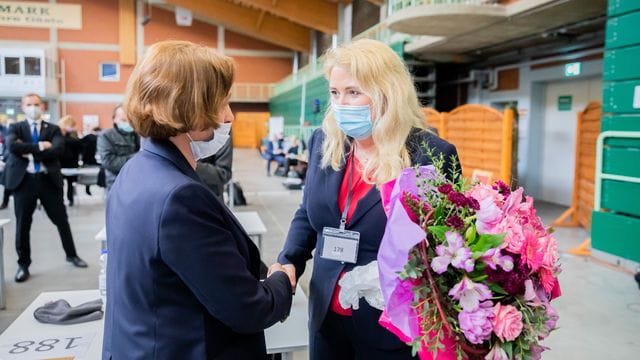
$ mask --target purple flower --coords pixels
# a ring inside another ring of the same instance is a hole
[[[521,260],[519,255],[512,255],[514,262],[514,267],[509,273],[502,270],[494,270],[488,267],[484,270],[488,277],[487,282],[495,283],[502,287],[509,295],[523,295],[525,292],[525,281],[531,278],[530,277],[531,269],[525,264]]]
[[[464,241],[462,237],[459,233],[448,231],[445,235],[448,246],[442,245],[438,245],[435,250],[438,256],[433,259],[431,263],[431,266],[434,271],[439,274],[446,272],[449,264],[459,269],[463,269],[470,273],[474,268],[474,261],[471,256],[471,251],[468,247],[464,247]]]
[[[498,265],[504,269],[504,271],[509,272],[513,269],[514,265],[513,258],[508,255],[502,255],[499,248],[491,248],[481,256],[481,260],[491,268],[491,269],[496,270]]]
[[[448,199],[458,207],[465,207],[468,203],[466,196],[458,192],[454,191],[447,193],[447,195]]]
[[[497,180],[492,188],[499,191],[499,192],[505,197],[509,196],[511,192],[509,187],[507,184],[500,180]]]
[[[487,285],[480,283],[475,283],[466,276],[449,291],[448,295],[455,299],[460,301],[460,304],[464,311],[471,312],[475,311],[478,307],[480,302],[482,301],[491,299],[492,294]]]
[[[470,208],[476,211],[480,210],[480,205],[478,201],[475,198],[471,197],[467,197],[467,201]]]
[[[460,217],[456,215],[453,215],[446,219],[445,224],[451,227],[459,230],[463,228],[464,228],[464,222]]]
[[[541,360],[542,358],[542,352],[549,349],[548,347],[545,347],[538,344],[531,344],[530,347],[530,355],[532,360]]]
[[[451,184],[447,183],[446,183],[439,186],[438,187],[438,191],[443,194],[448,194],[453,191],[453,187]]]
[[[544,326],[544,331],[540,336],[541,338],[545,338],[549,335],[551,331],[555,329],[559,316],[557,312],[551,305],[551,304],[548,303],[545,305],[546,309],[546,314],[547,318],[545,323]]]
[[[462,310],[458,315],[459,323],[466,339],[471,343],[476,344],[480,344],[491,338],[493,328],[491,322],[494,316],[493,307],[493,303],[490,301],[484,301],[473,311]]]

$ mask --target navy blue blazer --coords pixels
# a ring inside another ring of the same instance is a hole
[[[376,259],[380,243],[384,233],[387,219],[381,201],[379,190],[374,187],[359,201],[346,229],[360,232],[357,264],[350,264],[324,259],[317,255],[323,246],[322,231],[324,227],[339,227],[341,215],[338,204],[339,189],[344,175],[344,162],[340,171],[334,171],[331,167],[321,168],[322,146],[325,134],[319,129],[314,132],[309,142],[309,164],[306,178],[302,204],[294,215],[284,247],[278,258],[279,262],[285,264],[291,263],[295,265],[299,277],[305,269],[306,261],[312,257],[312,251],[316,248],[310,285],[309,304],[309,327],[311,336],[318,331],[328,311],[332,294],[341,271],[349,271],[355,266],[365,265]],[[397,348],[404,345],[393,335],[377,324],[381,311],[369,306],[367,302],[361,298],[359,310],[352,312],[357,329],[376,348]],[[431,133],[414,128],[407,140],[406,146],[413,164],[429,165],[431,161],[422,145],[425,141],[437,154],[442,153],[448,159],[452,156],[458,157],[455,147]]]
[[[120,172],[107,198],[106,227],[108,239],[107,295],[103,350],[103,359],[262,359],[267,357],[263,330],[286,317],[291,307],[292,293],[288,277],[282,272],[277,272],[263,282],[259,280],[260,259],[258,249],[232,214],[202,182],[177,148],[170,141],[149,139],[144,141],[143,150],[130,159]]]
[[[63,188],[63,178],[61,172],[60,158],[64,148],[64,139],[58,126],[41,120],[39,132],[39,141],[48,141],[52,144],[51,148],[44,150],[40,150],[39,145],[32,142],[32,131],[27,120],[23,120],[12,125],[9,128],[7,139],[7,145],[9,152],[5,170],[5,183],[7,189],[13,190],[19,187],[26,173],[29,161],[24,155],[31,154],[35,161],[41,162],[46,168],[46,174],[58,188]]]

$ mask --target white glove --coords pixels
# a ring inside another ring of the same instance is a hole
[[[357,311],[359,307],[359,298],[364,297],[368,304],[376,309],[383,310],[384,306],[384,300],[380,288],[378,267],[377,261],[373,261],[368,264],[363,266],[358,266],[347,272],[339,282],[341,289],[339,295],[339,302],[343,308],[352,308]]]

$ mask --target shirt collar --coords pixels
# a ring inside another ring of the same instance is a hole
[[[35,122],[40,128],[42,121],[42,119],[36,120],[31,119],[27,118],[28,123],[29,121],[29,126],[32,127]]]

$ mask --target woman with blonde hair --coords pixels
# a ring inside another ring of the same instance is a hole
[[[81,143],[76,130],[76,121],[74,117],[70,115],[66,115],[59,120],[58,125],[60,128],[64,141],[64,149],[60,157],[60,163],[62,168],[70,168],[74,169],[78,168],[81,147]],[[74,184],[77,180],[77,175],[65,176],[64,177],[67,183],[67,194],[68,206],[74,206],[74,195],[75,191]]]
[[[164,41],[150,46],[129,79],[124,108],[135,131],[145,139],[141,150],[123,166],[107,198],[106,227],[108,239],[107,294],[103,354],[104,359],[265,359],[266,351],[263,330],[288,316],[292,300],[291,278],[295,270],[290,266],[273,266],[274,271],[265,281],[260,281],[260,255],[257,248],[230,211],[199,178],[196,172],[196,161],[214,154],[226,143],[233,118],[229,105],[230,92],[234,75],[234,62],[209,48],[184,41]]]
[[[427,165],[433,163],[424,145],[428,146],[436,156],[444,155],[447,175],[452,176],[452,162],[457,156],[455,147],[424,128],[424,120],[411,77],[403,62],[387,45],[374,40],[362,39],[328,51],[324,66],[329,85],[331,105],[323,121],[322,129],[316,130],[309,142],[309,163],[302,204],[295,214],[283,249],[278,258],[279,263],[295,265],[298,277],[303,273],[306,262],[315,253],[310,284],[309,305],[310,359],[411,359],[411,349],[378,324],[382,305],[378,300],[379,286],[371,287],[371,297],[356,299],[346,308],[343,300],[359,288],[364,290],[363,278],[377,275],[376,259],[386,222],[378,186],[399,176],[402,169],[414,165]],[[339,279],[344,279],[345,289],[338,284]]]

